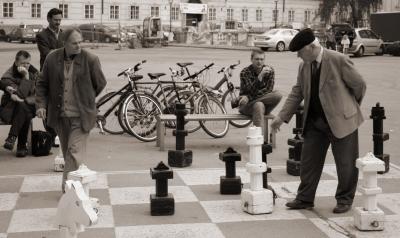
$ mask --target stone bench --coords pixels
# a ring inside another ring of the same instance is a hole
[[[212,121],[235,120],[251,120],[251,118],[247,116],[240,114],[217,114],[219,115],[213,114],[187,114],[185,117],[185,121]],[[166,132],[165,121],[176,121],[176,116],[173,114],[162,114],[157,116],[157,134],[156,147],[160,147],[160,151],[165,151],[165,136]],[[271,114],[264,116],[265,125],[264,130],[265,141],[268,142],[269,128],[268,124],[268,120],[273,119],[275,116]],[[271,142],[273,148],[277,148],[276,147],[275,133],[271,133],[269,142]]]

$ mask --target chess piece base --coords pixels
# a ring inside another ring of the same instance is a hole
[[[64,158],[58,155],[57,155],[54,161],[54,171],[57,172],[63,172],[64,170],[65,163]]]
[[[273,193],[272,191],[267,189],[263,189],[258,191],[252,191],[248,189],[244,189],[241,196],[242,204],[242,210],[250,214],[261,214],[272,213],[273,209]]]
[[[220,193],[223,194],[241,194],[242,185],[240,176],[237,176],[233,178],[228,178],[225,176],[220,176]]]
[[[288,159],[287,162],[287,172],[289,175],[298,176],[300,175],[300,163],[301,165],[300,161],[296,161],[292,159]]]
[[[192,151],[188,150],[169,150],[168,153],[168,165],[172,167],[187,167],[191,165],[192,163],[192,159],[193,155]]]
[[[372,211],[367,211],[365,210],[361,207],[356,207],[354,210],[354,221],[356,228],[362,231],[376,231],[383,230],[384,228],[384,219],[385,221],[384,213],[381,209],[377,208],[379,209]]]
[[[173,215],[174,213],[175,207],[173,195],[170,193],[168,193],[168,196],[164,197],[158,197],[154,194],[150,194],[150,205],[151,215],[154,216],[158,216]]]

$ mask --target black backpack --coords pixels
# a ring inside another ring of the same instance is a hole
[[[46,156],[50,154],[50,151],[52,147],[52,137],[49,132],[41,131],[32,131],[31,144],[32,142],[32,155],[37,156]]]

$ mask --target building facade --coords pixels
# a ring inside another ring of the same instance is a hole
[[[145,17],[152,16],[157,16],[161,18],[164,27],[171,25],[174,28],[181,28],[187,26],[197,26],[201,21],[207,22],[216,28],[222,29],[234,27],[255,28],[268,28],[278,25],[292,25],[296,28],[300,28],[320,21],[317,15],[319,4],[319,0],[250,0],[246,1],[240,0],[0,0],[1,7],[0,12],[0,24],[8,25],[29,24],[38,24],[47,25],[46,16],[47,12],[52,8],[60,8],[64,14],[63,25],[74,25],[86,23],[101,23],[112,26],[141,26]],[[207,10],[202,14],[182,13],[182,4],[187,3],[196,4],[204,4]]]

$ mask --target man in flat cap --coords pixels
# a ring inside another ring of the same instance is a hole
[[[296,199],[285,205],[292,209],[308,209],[314,206],[315,193],[321,176],[328,147],[331,146],[336,166],[338,178],[338,184],[335,196],[337,204],[333,211],[335,213],[343,213],[350,210],[355,194],[358,178],[358,171],[354,164],[358,156],[358,128],[363,121],[363,117],[360,110],[360,105],[366,91],[366,84],[362,77],[354,67],[348,56],[321,47],[310,28],[301,31],[295,36],[289,46],[290,51],[297,51],[297,55],[304,61],[300,65],[296,84],[293,87],[282,109],[271,124],[272,130],[278,131],[280,126],[284,122],[289,122],[300,103],[304,100],[304,112],[303,133],[304,141],[301,158],[300,178],[301,182],[299,186]]]

